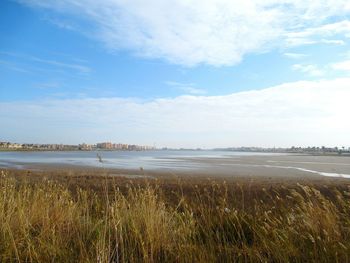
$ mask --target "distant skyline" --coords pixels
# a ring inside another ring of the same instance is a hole
[[[109,141],[173,147],[209,148],[239,146],[283,147],[298,146],[350,146],[350,47],[350,2],[338,0],[312,1],[287,0],[283,1],[234,1],[230,0],[194,1],[170,0],[166,1],[76,0],[3,0],[0,4],[0,140],[24,143],[53,143],[76,144],[84,142]]]

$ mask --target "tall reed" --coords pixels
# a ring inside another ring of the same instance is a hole
[[[180,190],[173,194],[173,201],[169,201],[169,195],[158,185],[130,186],[127,191],[121,191],[116,185],[113,191],[101,195],[92,190],[77,189],[73,192],[64,185],[48,180],[33,183],[23,181],[19,182],[2,171],[0,182],[0,262],[350,262],[350,190],[330,189],[327,195],[312,187],[304,185],[294,187],[282,186],[277,189],[263,190],[257,195],[249,195],[242,187],[235,188],[236,194],[240,196],[239,203],[233,196],[231,187],[223,183],[214,183],[207,187],[193,187],[191,195],[185,194]]]

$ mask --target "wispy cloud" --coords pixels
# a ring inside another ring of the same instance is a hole
[[[294,64],[293,66],[292,64],[292,69],[296,71],[298,71],[309,75],[314,77],[318,77],[324,75],[325,73],[325,71],[317,66],[318,65],[308,64]]]
[[[323,39],[322,38],[321,43],[327,44],[338,45],[344,45],[347,43],[343,40],[331,39]]]
[[[305,45],[309,45],[319,43],[335,45],[345,45],[345,39],[350,39],[350,20],[343,20],[337,22],[325,24],[315,27],[310,27],[304,28],[298,31],[286,33],[286,45],[292,47]],[[336,36],[343,39],[332,39]]]
[[[87,74],[91,72],[91,68],[82,63],[75,63],[63,62],[58,60],[50,59],[46,59],[32,55],[20,54],[13,52],[0,51],[0,54],[6,56],[15,58],[23,62],[30,61],[30,62],[34,62],[42,64],[50,65],[56,68],[61,69],[67,69],[72,70],[81,74]],[[11,63],[15,64],[17,63],[13,62]]]
[[[313,77],[317,77],[324,76],[329,73],[342,73],[340,72],[350,73],[350,59],[346,60],[328,63],[321,66],[316,64],[295,64],[291,66],[292,70],[300,72]]]
[[[342,44],[350,35],[350,22],[347,18],[350,14],[350,5],[348,0],[305,1],[293,0],[271,0],[267,1],[253,0],[242,1],[238,0],[212,0],[202,1],[198,0],[190,1],[175,0],[165,1],[151,0],[144,2],[136,0],[125,1],[105,0],[101,1],[83,0],[63,0],[59,1],[49,0],[18,0],[27,5],[50,9],[87,20],[93,23],[96,33],[94,37],[105,44],[111,50],[127,49],[140,56],[151,58],[159,58],[170,62],[187,66],[206,64],[217,66],[238,64],[246,54],[263,52],[275,48],[286,48],[296,46],[321,43],[328,44]]]
[[[61,83],[60,83],[56,81],[50,81],[52,82],[47,82],[39,83],[35,84],[35,87],[42,89],[56,89],[62,86]]]
[[[301,59],[307,57],[308,55],[302,53],[298,53],[286,52],[287,53],[282,54],[286,57],[293,59]]]
[[[350,78],[345,78],[328,81],[304,81],[285,84],[269,88],[236,93],[224,96],[181,96],[173,98],[161,98],[148,101],[143,101],[138,99],[110,98],[92,99],[88,98],[64,100],[49,100],[30,102],[0,102],[0,121],[2,125],[2,138],[23,141],[38,141],[78,143],[83,141],[92,142],[99,140],[109,140],[151,144],[174,146],[187,146],[191,147],[204,146],[210,147],[236,145],[286,146],[297,145],[339,145],[347,141],[350,131],[350,123],[348,119],[348,100],[350,96]]]
[[[89,73],[91,70],[90,68],[84,65],[70,63],[66,63],[54,60],[42,59],[34,56],[30,56],[27,58],[29,58],[33,61],[55,66],[63,68],[70,69],[77,71],[83,74]]]
[[[78,30],[77,26],[71,22],[70,21],[66,21],[62,19],[54,18],[50,17],[46,17],[45,20],[60,28],[68,30],[74,30],[74,31]]]
[[[15,63],[8,61],[4,60],[0,60],[0,66],[1,66],[7,69],[18,72],[23,73],[31,73],[31,71],[22,67],[23,66],[18,65]]]
[[[190,94],[197,95],[206,94],[206,91],[203,89],[197,88],[194,83],[183,83],[172,81],[166,81],[165,84],[174,88],[178,90],[187,93],[185,94]]]

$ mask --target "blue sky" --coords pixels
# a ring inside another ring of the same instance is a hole
[[[0,140],[13,140],[21,142],[52,142],[75,143],[107,140],[179,147],[212,147],[250,145],[273,146],[350,144],[342,135],[350,131],[343,118],[349,109],[339,108],[343,98],[349,96],[350,54],[349,44],[350,32],[350,3],[343,1],[253,1],[239,5],[239,1],[151,1],[146,4],[141,1],[111,1],[74,0],[53,1],[33,0],[5,1],[0,2],[0,110],[0,121],[5,124],[0,134]],[[315,129],[322,124],[339,128],[317,133]],[[293,124],[288,131],[280,130],[284,119]],[[288,100],[293,96],[304,104],[295,105]],[[298,125],[304,122],[315,124],[302,130]],[[321,92],[325,97],[317,96],[318,90],[322,90],[327,83],[327,91]],[[281,116],[273,117],[273,112],[280,112]],[[281,105],[288,106],[287,110],[281,111]],[[261,102],[267,91],[271,93]],[[228,125],[218,123],[219,118]],[[178,107],[188,108],[187,113]],[[71,109],[65,113],[61,108]],[[333,102],[324,105],[324,100]],[[311,118],[305,121],[305,115]]]

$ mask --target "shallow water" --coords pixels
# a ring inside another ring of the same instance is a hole
[[[189,159],[208,158],[232,158],[242,156],[275,155],[273,154],[237,152],[217,151],[49,151],[45,152],[0,152],[0,167],[15,167],[17,168],[27,164],[55,164],[72,165],[113,168],[126,168],[132,169],[141,167],[149,169],[166,168],[174,168],[178,169],[187,168],[194,168],[199,165],[189,160]],[[99,161],[98,154],[102,159],[102,163]]]
[[[42,164],[49,165],[70,165],[88,167],[133,169],[158,170],[164,170],[192,172],[198,172],[219,175],[281,175],[290,176],[311,175],[350,178],[350,157],[297,155],[289,154],[267,153],[235,152],[223,151],[184,151],[74,151],[60,152],[56,151],[50,152],[0,152],[0,167],[7,167],[20,169]],[[97,155],[101,156],[102,162],[100,162]]]

